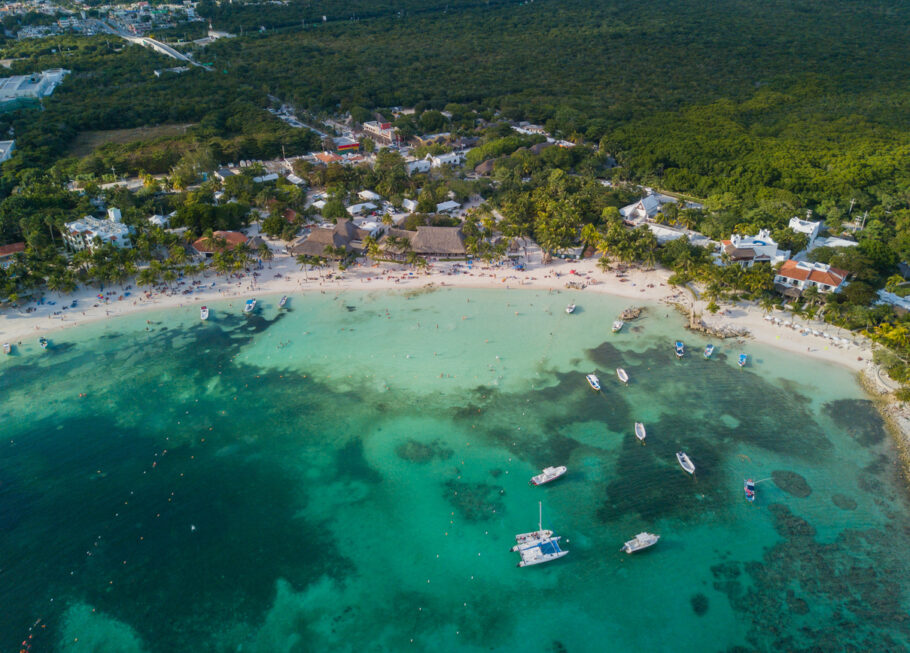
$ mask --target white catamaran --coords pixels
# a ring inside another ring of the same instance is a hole
[[[531,546],[540,541],[551,538],[554,531],[542,529],[542,502],[539,502],[539,517],[538,530],[526,533],[516,534],[515,538],[517,544],[509,550],[515,552],[526,546]]]

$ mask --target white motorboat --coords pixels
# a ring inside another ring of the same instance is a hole
[[[675,341],[675,353],[678,358],[682,358],[685,354],[685,350],[684,343],[680,341]]]
[[[527,546],[533,546],[541,541],[549,539],[553,536],[553,531],[542,529],[542,502],[539,502],[539,517],[538,530],[526,533],[516,534],[515,538],[517,544],[509,550],[515,552]]]
[[[617,368],[616,372],[619,380],[625,384],[629,384],[629,376],[626,371],[622,368]]]
[[[203,322],[209,318],[209,310],[206,306],[202,306],[200,310],[200,318]]]
[[[629,554],[648,548],[657,543],[661,536],[645,532],[643,532],[636,535],[633,539],[626,542],[625,543],[621,550]]]
[[[624,321],[620,320],[617,320],[613,322],[612,327],[612,331],[613,333],[617,333],[621,331],[621,330],[624,325]]]
[[[256,306],[257,300],[255,299],[248,299],[245,304],[243,310],[244,314],[248,314],[252,313]]]
[[[678,461],[680,465],[684,470],[690,474],[694,474],[695,466],[684,451],[680,451],[676,453]]]
[[[3,346],[3,350],[4,354],[9,355],[11,352],[11,347],[10,343],[4,343]]]
[[[712,344],[708,344],[705,348],[704,353],[704,355],[703,353],[705,360],[710,359],[714,352],[715,348],[716,347]]]
[[[590,386],[596,391],[601,391],[601,386],[598,378],[594,373],[586,375],[586,378]]]
[[[542,540],[534,544],[519,550],[521,560],[518,564],[518,567],[524,567],[548,562],[565,556],[569,552],[560,549],[558,542],[561,537],[557,536]]]
[[[576,304],[573,303],[568,305],[565,310],[567,314],[573,314],[576,309]]]
[[[40,337],[38,343],[39,341],[39,346],[43,349],[47,349],[49,344],[48,340],[44,337]]]
[[[646,435],[646,430],[644,424],[637,421],[634,426],[635,434],[640,441],[644,442]]]
[[[530,483],[533,485],[542,485],[558,478],[567,472],[567,467],[563,466],[551,467],[544,468],[541,473],[531,478]]]
[[[288,296],[284,295],[286,296],[282,296],[278,304],[278,308],[281,309],[285,308],[286,305],[288,300]]]

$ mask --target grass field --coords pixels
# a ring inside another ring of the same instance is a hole
[[[183,134],[194,124],[172,125],[137,127],[139,128],[80,132],[74,140],[69,149],[68,155],[79,157],[87,156],[100,146],[109,143],[117,143],[122,144],[137,141],[145,141],[168,136],[178,136]]]

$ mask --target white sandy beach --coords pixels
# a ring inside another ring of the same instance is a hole
[[[634,269],[620,277],[614,272],[602,272],[597,268],[595,259],[580,261],[558,261],[548,265],[532,264],[522,271],[476,263],[470,271],[462,264],[458,272],[454,263],[435,263],[427,273],[417,272],[403,265],[391,264],[359,265],[340,273],[327,269],[302,271],[291,256],[277,255],[274,260],[254,277],[248,274],[240,278],[200,277],[196,286],[191,278],[169,290],[137,288],[134,283],[104,289],[82,289],[61,298],[49,292],[44,303],[26,314],[25,310],[7,310],[0,314],[0,341],[14,343],[54,331],[145,310],[191,305],[198,306],[218,300],[268,294],[276,295],[318,291],[416,289],[430,284],[463,287],[515,289],[565,290],[567,282],[586,283],[584,291],[572,290],[579,298],[592,293],[602,293],[630,299],[630,306],[641,300],[691,305],[692,297],[688,291],[666,284],[670,273],[664,270],[645,271]],[[853,344],[847,345],[814,335],[802,335],[794,329],[773,324],[758,307],[742,304],[727,308],[713,316],[705,311],[705,302],[697,301],[695,309],[709,326],[746,329],[756,341],[803,355],[843,365],[859,372],[870,364],[871,351],[867,342],[844,331],[819,323],[813,324],[798,318],[794,321],[817,331],[848,338]],[[794,320],[788,314],[776,312],[780,320]],[[78,306],[64,310],[75,298]]]

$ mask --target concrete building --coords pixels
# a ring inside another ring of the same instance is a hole
[[[782,265],[775,278],[775,287],[783,294],[791,294],[794,289],[800,294],[809,287],[814,285],[822,293],[837,292],[844,286],[848,271],[837,269],[823,263],[803,261],[788,260]]]
[[[720,241],[722,252],[727,255],[730,262],[748,268],[757,263],[765,262],[775,264],[788,259],[790,252],[778,250],[778,244],[770,237],[770,230],[760,230],[756,236],[740,236],[734,233],[729,240]],[[719,254],[715,259],[715,264],[722,264],[722,259]]]
[[[390,146],[397,143],[399,139],[397,131],[389,122],[370,121],[363,124],[363,131],[375,142],[380,145]]]
[[[15,141],[11,140],[7,141],[0,141],[0,163],[4,162],[10,159],[12,155],[15,148]]]
[[[411,213],[416,212],[418,205],[418,201],[411,199],[404,199],[402,202],[402,207],[407,211]]]
[[[820,231],[821,225],[821,221],[815,221],[803,220],[794,216],[790,220],[788,225],[790,229],[797,233],[806,234],[809,239],[809,243],[808,247],[811,248],[813,243],[818,236]]]
[[[458,153],[453,152],[437,155],[427,155],[427,159],[431,162],[431,167],[435,168],[447,165],[456,166],[462,165],[464,161],[464,157]]]
[[[100,219],[88,216],[76,221],[65,224],[63,232],[64,240],[73,251],[80,251],[87,248],[91,250],[96,247],[95,238],[99,238],[102,244],[110,244],[122,249],[131,248],[130,228],[119,221],[119,209],[110,209],[116,213],[118,220],[108,219]]]
[[[71,71],[63,69],[51,69],[40,73],[4,78],[0,79],[0,104],[21,100],[38,99],[51,95],[55,89],[63,80],[64,76]]]
[[[458,210],[462,206],[458,202],[449,200],[436,205],[436,213],[450,213]]]
[[[660,200],[656,195],[650,194],[635,202],[620,209],[620,213],[624,220],[628,222],[636,225],[652,219],[660,212],[661,204]]]
[[[420,160],[413,160],[405,162],[407,173],[410,175],[417,173],[427,173],[432,167],[431,161],[422,159]]]

